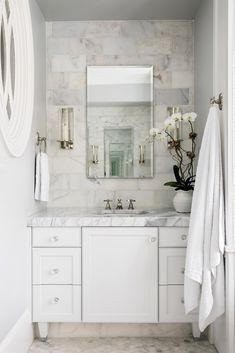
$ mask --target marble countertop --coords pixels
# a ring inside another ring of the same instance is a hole
[[[131,211],[126,210],[126,215],[124,210],[119,214],[103,214],[103,210],[86,210],[74,208],[47,208],[39,213],[32,215],[28,220],[28,227],[68,227],[107,226],[134,226],[153,227],[164,226],[188,227],[189,225],[190,214],[182,214],[172,210],[161,209],[151,210],[145,210],[139,213],[131,213]]]

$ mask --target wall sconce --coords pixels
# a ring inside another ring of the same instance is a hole
[[[173,136],[176,141],[180,140],[182,136],[182,130],[181,132],[182,126],[181,121],[177,121],[175,127],[171,129],[171,132],[173,132]],[[182,111],[180,107],[174,106],[172,107],[167,107],[168,117],[169,117],[173,114],[178,113],[182,113]]]
[[[139,164],[144,164],[145,162],[145,145],[139,145]]]
[[[98,164],[99,162],[99,158],[98,154],[99,150],[99,146],[97,145],[91,145],[91,149],[92,157],[91,159],[93,164]]]
[[[60,140],[59,140],[61,149],[73,149],[74,145],[73,141],[74,139],[74,109],[72,108],[62,108],[59,112]]]

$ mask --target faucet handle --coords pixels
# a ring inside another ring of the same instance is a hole
[[[134,199],[128,199],[127,202],[129,202],[128,209],[134,210],[134,206],[133,203],[137,201]]]
[[[105,209],[106,210],[111,210],[111,207],[110,202],[113,202],[113,200],[109,199],[105,199],[104,202],[106,202]]]

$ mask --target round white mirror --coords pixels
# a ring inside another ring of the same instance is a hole
[[[28,0],[1,0],[0,5],[0,127],[3,138],[9,151],[12,155],[17,157],[22,155],[27,145],[30,133],[33,113],[34,89],[34,59],[32,26],[30,10]]]

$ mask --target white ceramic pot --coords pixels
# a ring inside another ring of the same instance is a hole
[[[173,204],[176,211],[180,213],[190,213],[191,209],[193,192],[192,190],[189,191],[177,190],[173,200]]]

